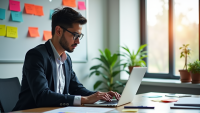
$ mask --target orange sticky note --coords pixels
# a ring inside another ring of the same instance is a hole
[[[81,10],[86,10],[85,3],[84,1],[78,1],[78,9]]]
[[[42,16],[44,15],[43,10],[43,6],[35,5],[35,15]]]
[[[36,27],[29,27],[28,30],[29,36],[32,37],[39,37],[40,36],[38,30],[38,28]]]
[[[35,5],[33,4],[29,4],[25,3],[25,13],[30,14],[35,14]]]
[[[62,0],[62,4],[65,6],[74,7],[76,7],[76,0]]]
[[[52,38],[52,36],[51,31],[43,31],[43,40],[47,41],[48,40]]]

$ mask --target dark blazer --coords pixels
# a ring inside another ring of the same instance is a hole
[[[23,67],[23,75],[21,87],[21,91],[19,95],[19,99],[13,111],[28,109],[40,107],[58,107],[71,105],[69,106],[73,106],[74,96],[77,95],[87,96],[92,94],[96,92],[94,92],[87,90],[78,80],[72,68],[72,63],[69,55],[67,53],[67,58],[64,64],[63,63],[65,78],[65,86],[63,94],[56,93],[57,77],[56,68],[56,64],[53,52],[49,40],[44,44],[39,45],[36,47],[30,50],[26,53],[26,55]]]

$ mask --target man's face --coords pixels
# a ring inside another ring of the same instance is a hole
[[[61,38],[59,42],[63,49],[64,49],[69,52],[73,52],[75,48],[80,42],[79,43],[79,38],[75,40],[74,39],[74,35],[69,32],[81,34],[82,29],[82,25],[81,25],[78,23],[73,23],[72,25],[74,26],[71,28],[66,29],[70,31],[71,32],[65,31],[64,31]]]

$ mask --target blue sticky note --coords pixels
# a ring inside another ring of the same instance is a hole
[[[50,19],[52,19],[52,16],[54,12],[54,10],[50,10]]]
[[[3,19],[1,20],[5,19],[5,9],[0,8],[0,19]]]
[[[11,13],[12,21],[23,22],[22,13],[23,12],[19,12],[11,11]]]
[[[155,95],[151,95],[149,96],[144,96],[142,97],[154,98],[159,98],[163,96]]]

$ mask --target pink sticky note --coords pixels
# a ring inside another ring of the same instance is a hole
[[[85,3],[84,1],[78,1],[78,9],[81,10],[86,10]]]
[[[20,1],[9,0],[9,9],[13,11],[17,11],[20,12],[21,11],[20,8]]]

